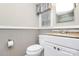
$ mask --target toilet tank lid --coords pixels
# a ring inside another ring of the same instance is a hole
[[[35,51],[42,50],[44,48],[40,45],[37,44],[33,45],[32,45],[27,48],[27,51]]]

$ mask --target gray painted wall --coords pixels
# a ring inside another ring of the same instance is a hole
[[[26,48],[31,45],[37,43],[38,39],[38,30],[0,30],[0,56],[20,56],[25,55]],[[13,39],[14,41],[14,46],[12,48],[8,48],[7,45],[8,38],[9,39]]]
[[[51,32],[51,30],[33,30],[30,29],[26,30],[0,30],[0,56],[24,56],[25,54],[26,48],[31,45],[34,44],[38,44],[39,38],[38,40],[38,35],[41,34]],[[14,41],[14,46],[12,48],[8,48],[7,43],[8,39],[13,39]]]
[[[38,21],[36,15],[35,4],[31,3],[0,3],[0,26],[6,26],[21,27],[37,27],[38,25]],[[12,56],[10,55],[15,56],[25,55],[25,51],[28,46],[33,44],[38,43],[38,30],[34,30],[28,29],[30,30],[25,29],[27,30],[0,30],[0,56]],[[8,39],[13,39],[14,41],[14,47],[11,48],[11,49],[7,47],[7,43]]]
[[[0,3],[0,26],[8,26],[21,27],[37,27],[38,26],[38,22],[36,12],[35,4],[31,3]]]
[[[31,3],[0,3],[0,26],[6,26],[21,27],[37,27],[38,25],[38,21],[36,15],[35,4]],[[38,43],[38,30],[34,30],[28,29],[30,30],[0,30],[0,56],[12,56],[10,55],[15,56],[25,55],[25,51],[28,46],[33,44]],[[13,39],[14,41],[14,46],[12,48],[8,48],[7,45],[8,38],[9,39]]]
[[[50,33],[53,31],[50,29],[40,29],[39,32],[39,36],[41,34]]]

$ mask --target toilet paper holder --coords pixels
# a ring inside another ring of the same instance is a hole
[[[7,42],[8,48],[12,48],[14,44],[14,40],[10,39],[8,39],[8,44]]]

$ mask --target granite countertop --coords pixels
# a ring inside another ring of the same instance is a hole
[[[61,33],[57,33],[51,32],[53,33],[46,33],[46,35],[56,36],[67,37],[71,38],[75,38],[79,39],[79,32],[73,32]]]

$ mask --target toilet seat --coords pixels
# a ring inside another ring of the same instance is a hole
[[[43,47],[37,44],[36,44],[29,46],[26,51],[26,54],[31,55],[41,55],[39,54],[43,51]]]
[[[38,45],[39,44],[35,44],[30,46],[27,48],[27,51],[29,51],[32,52],[30,51],[34,52],[39,50],[42,49],[42,46]]]

